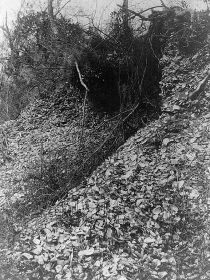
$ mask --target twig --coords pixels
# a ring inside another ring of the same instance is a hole
[[[128,12],[132,13],[130,14],[134,14],[134,15],[139,17],[144,21],[152,21],[150,19],[145,17],[140,13],[138,13],[132,10],[128,9],[127,8]],[[124,9],[124,7],[118,4],[117,6],[121,8],[122,9]]]
[[[6,12],[5,25],[6,26],[0,26],[0,27],[4,33],[5,37],[7,38],[9,42],[9,46],[11,50],[11,52],[14,52],[14,46],[12,38],[8,25],[7,13]]]
[[[85,114],[85,108],[87,99],[87,95],[89,90],[85,83],[83,81],[79,67],[77,61],[75,61],[75,65],[77,70],[78,76],[79,74],[79,79],[81,84],[85,89],[85,95],[83,103],[83,109],[82,124],[82,131],[80,140],[79,149],[80,149],[83,139],[84,131]]]
[[[152,10],[156,8],[161,8],[164,6],[160,5],[156,5],[158,6],[154,6],[146,9],[140,12],[140,14],[141,14],[147,11]]]
[[[117,42],[117,41],[114,37],[109,35],[109,34],[106,33],[101,29],[96,26],[95,25],[93,20],[92,19],[91,23],[95,29],[101,33],[102,34],[109,39],[113,40],[116,44]]]
[[[149,37],[149,42],[152,52],[154,56],[158,61],[159,63],[160,61],[160,60],[157,56],[153,48],[151,40],[151,37]]]
[[[75,65],[77,70],[78,76],[79,74],[79,79],[82,86],[85,88],[86,92],[90,91],[89,90],[88,88],[83,81],[80,70],[79,71],[79,67],[77,61],[75,61]]]
[[[145,65],[143,74],[139,88],[139,90],[140,94],[141,94],[143,83],[145,76],[148,64],[148,61],[146,56],[146,65]]]
[[[160,0],[162,7],[166,8],[164,9],[169,9],[169,7],[167,7],[163,1],[164,0]]]
[[[44,157],[44,149],[43,144],[43,140],[41,137],[41,141],[40,154],[40,169],[41,179],[43,175],[43,171]]]
[[[60,8],[59,9],[55,14],[56,17],[66,5],[72,1],[70,0],[69,0]]]

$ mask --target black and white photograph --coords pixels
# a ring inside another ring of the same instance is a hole
[[[0,0],[0,280],[210,280],[210,0]]]

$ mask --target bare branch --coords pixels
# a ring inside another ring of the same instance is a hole
[[[164,9],[168,9],[170,8],[166,6],[163,0],[160,0],[162,7],[166,8]]]
[[[112,36],[111,36],[106,33],[101,29],[99,27],[95,26],[93,19],[91,19],[91,23],[94,28],[102,34],[109,39],[111,39],[111,40],[116,42],[114,43],[118,43],[116,39]]]
[[[82,146],[84,133],[85,117],[85,110],[88,94],[89,89],[88,88],[83,81],[79,67],[77,61],[75,61],[75,65],[78,73],[80,82],[81,84],[85,89],[85,95],[83,103],[83,109],[82,124],[82,130],[80,139],[79,150]]]
[[[152,10],[156,8],[161,8],[164,6],[160,5],[156,5],[158,6],[154,6],[146,9],[140,12],[139,14],[141,14],[147,11]]]
[[[54,34],[58,34],[57,26],[56,25],[55,21],[55,17],[53,9],[53,1],[55,0],[48,0],[48,14],[50,19],[51,27],[52,30]]]
[[[79,76],[79,79],[81,84],[85,89],[88,93],[89,90],[88,88],[83,81],[80,70],[79,71],[79,67],[77,62],[76,60],[75,64],[77,72]]]
[[[48,14],[51,19],[55,18],[54,17],[53,10],[53,0],[48,0]]]
[[[129,12],[134,15],[141,18],[143,21],[152,21],[150,19],[145,17],[140,13],[138,13],[129,9],[128,8],[128,12]],[[124,7],[120,5],[116,5],[122,9],[124,9]]]
[[[59,9],[55,14],[56,17],[66,5],[72,1],[70,0],[69,0],[60,8]]]
[[[7,14],[6,12],[5,25],[6,26],[0,26],[0,27],[4,33],[4,34],[8,40],[10,49],[12,50],[10,51],[14,51],[14,46],[12,37],[8,26],[7,18]]]

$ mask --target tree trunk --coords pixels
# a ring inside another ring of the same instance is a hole
[[[124,27],[126,31],[129,26],[129,17],[128,4],[128,0],[123,0],[123,15]]]
[[[53,9],[53,0],[48,0],[48,13],[50,20],[51,25],[51,29],[54,35],[55,33],[55,36],[58,32],[57,33],[57,28],[55,23],[55,19]]]

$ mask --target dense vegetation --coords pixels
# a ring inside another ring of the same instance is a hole
[[[2,70],[2,89],[1,93],[3,118],[17,118],[26,107],[36,100],[53,109],[47,112],[62,114],[62,121],[56,125],[61,126],[74,122],[75,138],[73,146],[56,151],[46,148],[41,148],[41,165],[36,161],[30,164],[28,178],[28,186],[35,185],[39,190],[40,184],[48,186],[44,193],[53,190],[53,202],[81,181],[88,175],[109,155],[114,151],[130,136],[147,123],[147,121],[158,117],[161,112],[160,108],[161,102],[159,84],[161,76],[161,66],[159,62],[166,39],[163,35],[166,31],[166,26],[163,22],[170,17],[170,12],[156,13],[152,14],[148,20],[151,25],[143,26],[135,33],[134,28],[124,20],[124,13],[120,11],[112,14],[112,18],[106,34],[94,26],[84,27],[63,17],[56,17],[52,20],[48,12],[37,12],[33,11],[19,14],[14,30],[5,29],[10,49],[8,59]],[[36,116],[29,121],[35,124]],[[33,197],[30,190],[28,197]],[[61,171],[65,169],[65,177]],[[54,194],[55,189],[59,194]]]
[[[138,17],[138,26],[129,21],[123,9],[113,13],[108,27],[104,31],[93,25],[85,27],[62,16],[54,15],[49,11],[37,12],[32,10],[19,14],[14,29],[10,30],[6,24],[4,29],[10,51],[1,73],[1,105],[2,119],[7,121],[1,125],[1,155],[0,180],[4,201],[0,218],[4,227],[0,239],[2,248],[7,252],[7,259],[4,253],[0,254],[2,279],[15,279],[21,273],[21,279],[105,279],[199,279],[208,279],[209,272],[208,249],[208,238],[204,237],[205,226],[208,222],[206,216],[208,205],[208,175],[204,165],[208,164],[207,151],[209,96],[205,91],[209,77],[209,11],[194,12],[182,7],[167,7],[163,4],[163,9],[151,12],[145,17],[142,12],[130,11],[130,16]],[[197,271],[201,262],[205,272]],[[16,258],[16,262],[12,267],[9,261]],[[198,252],[206,243],[206,250]],[[137,135],[124,142],[138,131]],[[8,243],[12,248],[8,252]],[[198,101],[204,91],[204,96]]]

